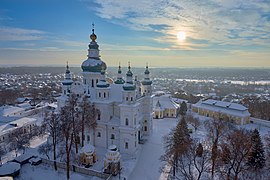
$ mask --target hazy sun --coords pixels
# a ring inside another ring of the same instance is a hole
[[[178,31],[177,37],[179,41],[184,41],[186,38],[186,33],[182,31],[180,31],[179,33]]]

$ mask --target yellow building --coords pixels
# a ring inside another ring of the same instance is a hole
[[[197,113],[200,115],[208,117],[214,117],[218,118],[219,117],[225,120],[232,122],[236,124],[240,124],[241,125],[246,124],[250,122],[250,114],[247,108],[244,106],[240,104],[228,102],[213,100],[214,99],[209,99],[205,101],[200,101],[192,106],[192,111]]]
[[[175,118],[179,109],[179,105],[173,101],[171,97],[167,94],[168,95],[157,96],[153,98],[153,105],[154,105],[153,109],[154,113],[153,114],[153,118],[157,119],[161,119],[169,117],[170,118]]]
[[[90,145],[91,146],[86,147],[86,146],[82,148],[80,155],[80,162],[85,165],[92,165],[97,161],[97,157],[96,154],[95,149],[94,147]]]

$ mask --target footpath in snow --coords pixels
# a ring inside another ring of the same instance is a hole
[[[144,180],[161,180],[163,176],[161,172],[160,171],[161,166],[162,168],[162,164],[160,160],[160,156],[164,154],[163,136],[169,133],[171,129],[175,127],[177,122],[176,118],[166,118],[164,119],[153,119],[153,131],[152,135],[148,138],[147,142],[142,146],[142,151],[141,149],[140,155],[135,167],[132,172],[129,176],[128,180],[139,180],[137,179]]]

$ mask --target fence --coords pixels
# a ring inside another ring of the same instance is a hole
[[[109,174],[102,173],[102,172],[91,169],[87,169],[82,167],[79,167],[75,165],[70,165],[70,170],[74,172],[76,172],[87,175],[94,176],[104,179],[108,180],[111,179],[111,175]],[[54,161],[43,158],[41,158],[43,163],[47,164],[53,167],[54,165]],[[57,167],[62,169],[66,169],[66,164],[62,162],[56,162]]]

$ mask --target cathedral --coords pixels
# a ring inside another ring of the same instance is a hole
[[[99,46],[96,41],[97,37],[93,27],[90,37],[91,41],[89,45],[87,59],[81,64],[82,72],[82,81],[73,80],[68,65],[66,71],[65,78],[62,82],[62,94],[58,101],[58,108],[63,107],[67,101],[69,94],[74,93],[80,98],[87,96],[90,102],[93,103],[100,112],[97,116],[97,126],[94,134],[93,130],[86,130],[84,138],[86,143],[99,147],[107,148],[111,145],[116,145],[121,152],[131,154],[135,153],[138,149],[138,144],[143,142],[145,140],[145,136],[149,135],[152,131],[152,82],[150,79],[150,73],[147,65],[144,74],[144,79],[138,82],[137,78],[133,78],[133,74],[130,65],[128,66],[125,79],[123,76],[120,64],[118,70],[117,79],[113,80],[106,77],[106,71],[107,67],[105,62],[101,60],[99,52]]]

